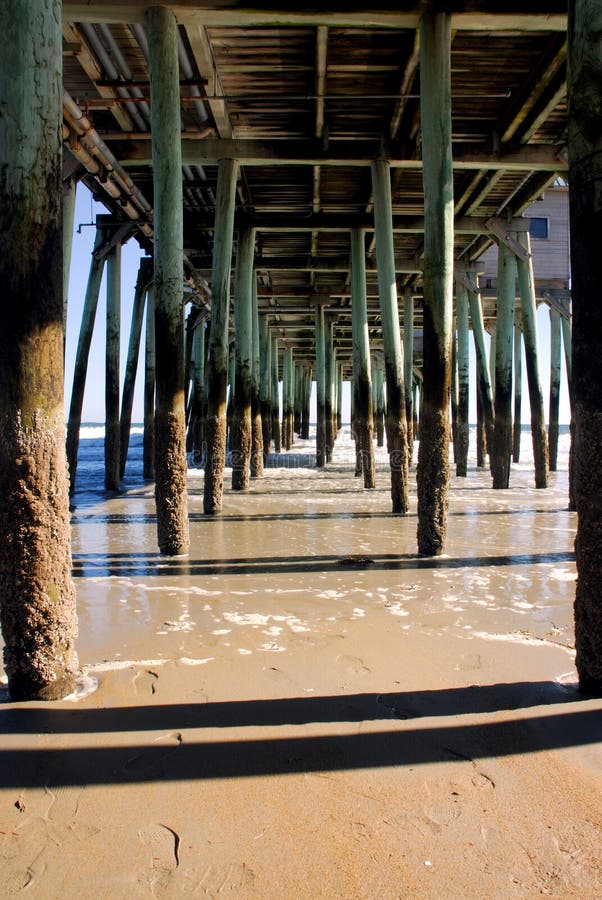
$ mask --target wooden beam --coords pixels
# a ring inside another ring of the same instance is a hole
[[[179,23],[187,26],[201,23],[208,27],[294,26],[308,27],[322,25],[335,27],[396,28],[417,28],[424,5],[419,2],[401,4],[383,0],[377,8],[367,9],[364,0],[351,0],[343,5],[333,0],[321,4],[319,9],[292,11],[285,9],[259,9],[236,2],[230,3],[226,9],[222,3],[199,0],[181,0],[168,4],[175,14]],[[567,27],[566,4],[563,0],[548,0],[544,14],[537,0],[514,0],[505,4],[503,13],[488,14],[469,0],[456,0],[445,5],[452,14],[452,26],[453,30],[488,31],[564,31]],[[63,0],[63,18],[68,21],[119,23],[123,24],[143,22],[149,0]]]
[[[227,108],[220,76],[218,72],[205,26],[201,23],[189,26],[187,31],[190,44],[200,75],[207,83],[207,99],[203,98],[203,102],[207,103],[211,111],[220,139],[231,139],[233,135],[233,128]]]
[[[258,257],[255,262],[256,269],[260,271],[302,271],[325,272],[347,272],[350,268],[350,261],[349,256],[337,258],[326,258],[315,260],[304,258]],[[420,260],[414,257],[399,258],[395,259],[395,271],[401,273],[422,273],[422,267]],[[376,272],[378,268],[371,264],[366,266],[366,272]]]
[[[333,232],[348,232],[355,228],[367,231],[374,231],[374,220],[372,215],[361,215],[318,212],[308,216],[297,216],[286,213],[259,214],[251,216],[246,214],[236,215],[235,227],[254,227],[259,232],[310,232],[314,231]],[[424,216],[392,214],[392,229],[393,233],[419,234],[424,232]],[[487,230],[487,217],[462,216],[455,218],[454,227],[455,234],[485,234]],[[213,216],[209,215],[204,219],[200,219],[195,214],[184,218],[186,228],[212,231],[214,226]]]
[[[217,164],[221,158],[235,158],[246,166],[305,165],[350,166],[369,167],[378,153],[376,146],[359,153],[363,142],[351,141],[338,141],[325,149],[321,142],[308,140],[273,141],[207,138],[201,141],[190,140],[182,136],[182,156],[184,165]],[[454,152],[454,170],[473,170],[486,169],[519,172],[543,171],[565,172],[568,165],[557,146],[540,144],[513,148],[503,148],[498,154],[459,146]],[[122,165],[151,165],[148,141],[129,141],[117,155]],[[391,167],[422,170],[422,159],[406,158],[392,151],[388,159]]]
[[[517,132],[521,129],[535,106],[547,90],[550,83],[565,62],[567,50],[566,41],[562,35],[554,35],[549,43],[538,67],[525,81],[524,87],[518,94],[509,114],[503,121],[499,130],[502,143],[512,140]]]
[[[97,83],[102,79],[104,74],[85,38],[75,25],[70,24],[65,21],[63,25],[63,39],[72,49],[73,54],[77,59],[86,75],[93,83],[100,97],[109,99],[116,102],[111,104],[111,113],[122,130],[129,132],[134,130],[134,124],[128,112],[121,104],[122,99],[115,88],[102,86]]]

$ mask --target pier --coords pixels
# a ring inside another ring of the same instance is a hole
[[[153,537],[145,529],[143,554],[154,553],[168,567],[191,554],[190,465],[203,466],[193,513],[219,530],[229,502],[244,505],[261,491],[270,458],[309,440],[310,402],[316,404],[315,474],[328,477],[342,432],[343,385],[352,398],[353,465],[344,474],[356,503],[370,505],[383,484],[374,454],[387,459],[386,554],[409,554],[417,565],[445,560],[455,541],[450,489],[474,477],[502,504],[519,470],[521,390],[528,389],[533,469],[524,488],[546,498],[557,469],[559,380],[564,352],[571,408],[571,465],[566,487],[567,514],[576,513],[575,665],[582,695],[602,694],[602,328],[600,258],[602,170],[600,0],[530,2],[324,3],[315,8],[188,0],[153,5],[146,0],[5,0],[0,9],[0,613],[8,691],[12,701],[58,701],[72,694],[80,676],[70,503],[76,495],[83,397],[103,270],[107,281],[106,323],[104,489],[118,500],[127,463],[137,359],[145,358],[144,477],[154,483]],[[64,350],[76,186],[85,186],[105,209],[97,218],[73,381],[65,385]],[[535,203],[555,188],[569,193],[571,274],[560,280],[535,270]],[[126,241],[136,241],[143,252],[136,285],[126,372],[119,372],[121,329],[121,250]],[[551,322],[549,422],[545,421],[536,307],[547,304]],[[469,403],[478,407],[476,467],[469,468]],[[209,560],[195,557],[194,578],[202,588]],[[476,384],[468,378],[471,347],[476,359]],[[259,533],[268,521],[255,511],[252,525]],[[323,558],[320,545],[305,552]]]

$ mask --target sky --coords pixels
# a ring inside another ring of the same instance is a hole
[[[80,183],[77,190],[74,232],[70,275],[66,346],[65,407],[68,414],[77,344],[92,250],[95,237],[94,219],[97,213],[106,213],[106,208],[92,201],[92,196],[86,187]],[[106,292],[103,276],[90,354],[82,418],[82,423],[103,422],[105,417],[104,404],[104,367]],[[139,261],[143,254],[136,240],[132,238],[123,246],[122,255],[121,309],[121,356],[120,371],[122,384],[126,364],[133,299]],[[542,304],[538,309],[538,332],[541,382],[547,422],[549,403],[550,331],[548,308]],[[143,422],[143,365],[140,359],[133,405],[132,423]],[[564,355],[562,366],[559,422],[568,424],[570,415]],[[475,358],[471,340],[470,363],[470,404],[469,419],[472,424],[476,421],[475,378]],[[525,362],[523,349],[522,423],[527,424],[530,418]],[[343,396],[343,422],[349,422],[349,389],[346,385]],[[312,397],[311,421],[315,421],[315,388]]]

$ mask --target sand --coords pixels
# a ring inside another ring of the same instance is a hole
[[[379,465],[377,491],[364,492],[354,477],[348,445],[341,441],[333,465],[321,474],[307,468],[270,470],[243,495],[226,492],[222,517],[202,516],[202,474],[189,473],[191,552],[187,559],[166,560],[157,555],[152,486],[137,485],[124,497],[87,499],[75,509],[73,524],[74,571],[79,603],[81,680],[79,696],[48,704],[15,704],[3,692],[0,779],[0,897],[23,893],[32,898],[133,898],[194,896],[256,898],[420,898],[599,897],[602,885],[602,700],[582,698],[576,691],[572,629],[575,515],[567,511],[567,471],[552,475],[550,489],[536,492],[528,463],[513,469],[510,491],[492,492],[488,474],[471,466],[467,480],[453,478],[447,555],[437,560],[416,559],[415,475],[409,516],[390,516],[386,467]]]

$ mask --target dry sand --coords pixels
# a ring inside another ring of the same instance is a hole
[[[226,492],[223,517],[208,519],[202,515],[202,477],[190,474],[191,553],[188,559],[166,560],[157,556],[151,487],[80,507],[74,514],[73,547],[80,620],[81,697],[49,704],[12,704],[3,696],[0,780],[0,896],[23,893],[32,898],[131,898],[228,895],[243,898],[420,898],[599,897],[602,892],[602,700],[582,698],[576,693],[572,645],[574,515],[566,511],[566,471],[552,476],[552,488],[536,492],[528,466],[513,470],[510,491],[492,492],[488,475],[471,468],[468,479],[453,479],[447,554],[437,561],[415,558],[415,489],[410,516],[389,516],[388,476],[381,465],[376,492],[361,492],[344,452],[336,463],[325,471],[271,470],[243,496]]]

